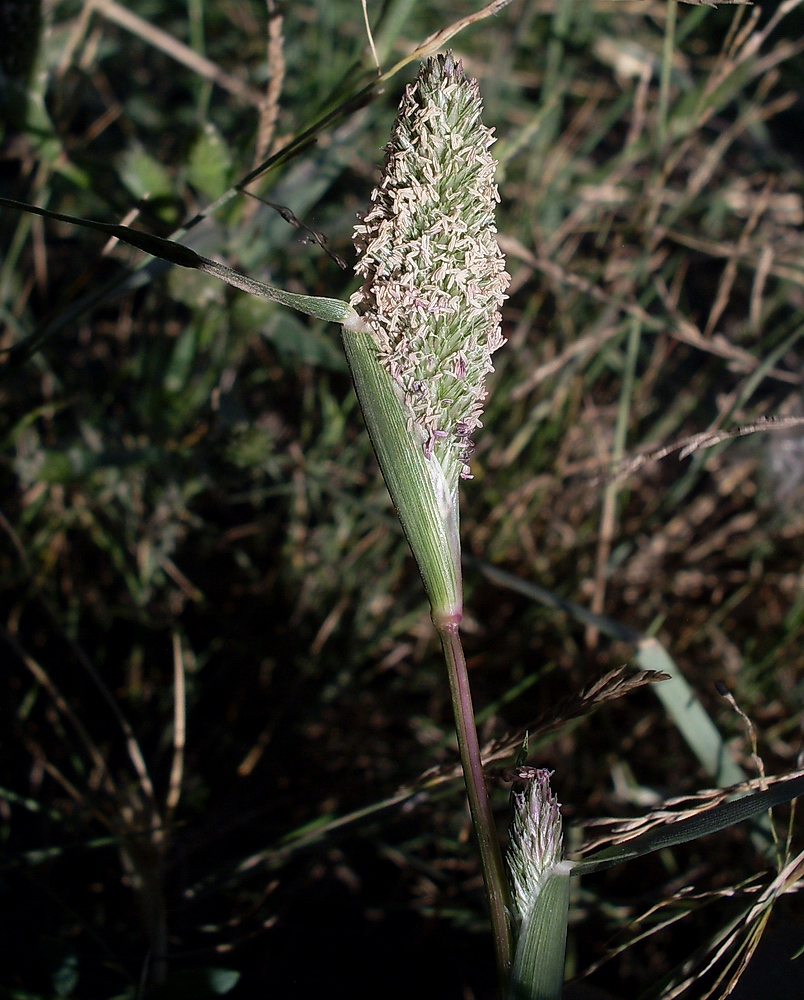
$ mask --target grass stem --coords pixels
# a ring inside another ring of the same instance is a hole
[[[512,943],[508,915],[508,884],[485,780],[475,722],[465,658],[457,623],[436,621],[447,665],[460,754],[472,820],[478,840],[485,887],[489,909],[498,971],[502,984],[507,981],[512,959]]]

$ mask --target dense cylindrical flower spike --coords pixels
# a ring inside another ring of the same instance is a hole
[[[461,63],[449,53],[428,59],[415,82],[406,88],[388,147],[382,178],[372,197],[370,209],[355,231],[355,242],[361,256],[356,269],[366,280],[350,302],[369,328],[377,347],[379,359],[401,391],[408,411],[408,430],[417,435],[426,457],[440,463],[450,492],[457,490],[458,478],[468,478],[473,433],[481,424],[485,377],[493,369],[490,355],[504,343],[500,330],[500,310],[510,278],[495,238],[494,211],[499,195],[494,181],[495,162],[489,151],[495,137],[481,122],[482,105],[477,81],[465,78]]]

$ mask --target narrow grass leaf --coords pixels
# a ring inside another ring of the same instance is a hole
[[[329,322],[344,323],[355,318],[354,310],[344,300],[316,297],[291,293],[244,275],[225,265],[200,255],[182,244],[123,226],[78,218],[6,198],[0,198],[0,205],[100,232],[174,265],[196,269],[214,276],[238,289],[266,298],[306,314]]]
[[[667,847],[675,846],[727,828],[804,794],[804,772],[799,771],[774,780],[769,787],[744,794],[744,789],[732,789],[739,797],[721,801],[709,808],[690,809],[675,821],[672,814],[653,814],[662,823],[631,839],[608,847],[573,865],[572,875],[583,875],[602,870],[624,861],[639,857]],[[651,821],[649,816],[642,819],[642,823]]]

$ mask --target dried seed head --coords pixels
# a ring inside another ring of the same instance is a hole
[[[563,828],[559,802],[551,790],[549,781],[553,772],[543,769],[530,768],[520,778],[528,783],[524,791],[514,791],[512,795],[514,811],[507,859],[512,889],[511,898],[515,916],[520,921],[525,919],[540,889],[544,874],[562,862],[563,848]]]
[[[409,431],[417,433],[426,457],[439,461],[450,491],[456,490],[459,477],[470,478],[468,461],[474,447],[470,436],[481,423],[485,376],[494,369],[489,356],[504,343],[500,330],[500,310],[510,278],[495,238],[494,209],[499,197],[494,180],[495,162],[489,151],[495,137],[481,122],[482,105],[477,81],[465,78],[461,64],[449,53],[426,60],[416,81],[406,88],[387,150],[384,171],[367,214],[355,230],[355,244],[361,256],[356,268],[366,281],[350,302],[372,332],[379,358],[400,389],[410,415]]]

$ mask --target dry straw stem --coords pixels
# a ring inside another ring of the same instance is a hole
[[[647,452],[633,458],[620,460],[613,474],[613,481],[620,482],[647,464],[659,461],[677,452],[680,460],[690,456],[699,449],[712,447],[720,443],[757,433],[785,430],[804,426],[804,417],[791,416],[789,417],[770,417],[761,419],[733,430],[711,430],[692,435],[674,443]]]
[[[259,107],[259,121],[254,155],[252,162],[252,171],[259,171],[269,154],[274,137],[279,113],[279,103],[284,83],[286,67],[284,51],[283,16],[277,5],[276,0],[266,0],[268,15],[268,30],[267,59],[269,79],[265,94]],[[246,223],[253,215],[257,208],[257,202],[253,200],[246,204],[243,218]]]
[[[275,0],[267,0],[268,14],[268,33],[267,60],[269,72],[269,82],[260,109],[260,118],[253,167],[258,167],[268,154],[274,135],[279,109],[279,101],[285,76],[286,66],[284,56],[283,17]]]

